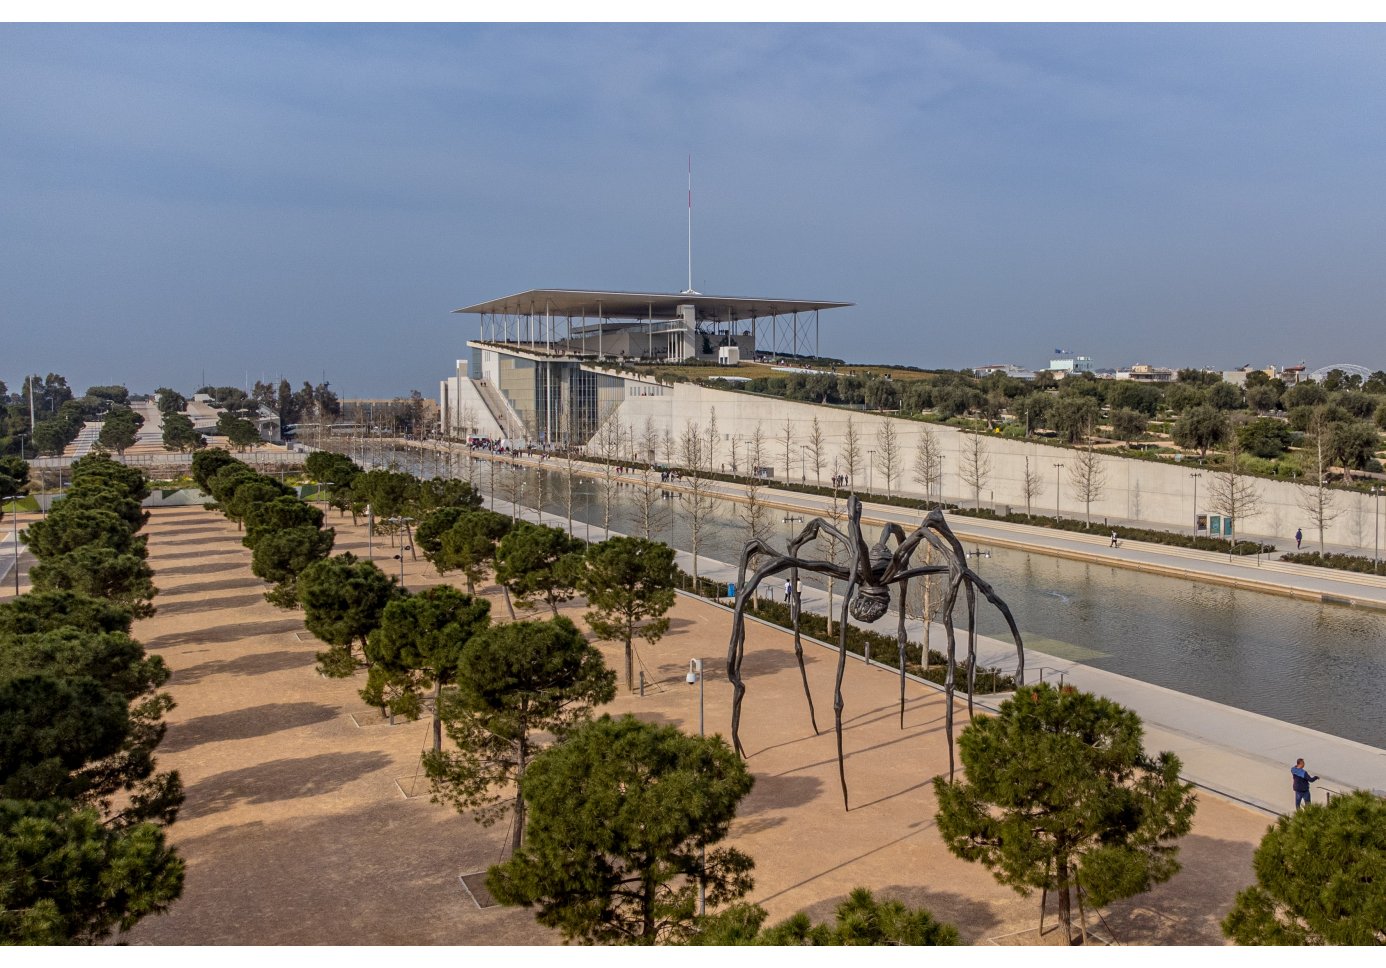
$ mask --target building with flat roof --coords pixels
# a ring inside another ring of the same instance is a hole
[[[586,442],[627,396],[661,395],[665,388],[656,381],[620,369],[622,364],[725,364],[729,358],[754,359],[760,354],[789,357],[818,357],[821,310],[853,305],[835,301],[704,295],[696,292],[662,293],[552,289],[536,289],[454,310],[479,317],[478,339],[469,341],[470,359],[458,360],[456,374],[440,382],[440,427],[451,436],[475,435],[541,444]]]

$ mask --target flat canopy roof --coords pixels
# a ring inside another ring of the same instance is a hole
[[[853,306],[850,302],[752,297],[713,296],[695,293],[652,293],[546,289],[536,289],[458,309],[453,312],[483,314],[581,316],[629,319],[674,318],[680,305],[694,304],[698,319],[730,321]]]

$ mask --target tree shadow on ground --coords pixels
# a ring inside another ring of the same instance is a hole
[[[188,645],[197,645],[213,643],[225,643],[263,636],[296,632],[304,629],[301,617],[271,621],[247,622],[220,626],[216,628],[166,634],[145,640],[145,648],[153,650]]]
[[[338,789],[367,774],[385,769],[392,763],[391,757],[381,752],[328,753],[307,757],[275,760],[249,767],[216,774],[189,787],[182,815],[185,819],[215,813],[242,804],[261,804],[317,796]]]
[[[192,537],[170,539],[166,537],[167,531],[154,536],[152,543],[159,547],[198,546],[211,546],[234,542],[238,545],[243,534],[239,532],[225,533],[218,535],[201,535]]]
[[[220,561],[197,565],[183,565],[168,567],[159,566],[154,568],[156,580],[162,576],[201,575],[221,573],[236,570],[240,570],[241,566],[238,562],[230,561]]]
[[[385,780],[373,802],[329,806],[305,798],[265,809],[247,808],[217,815],[200,834],[179,836],[179,852],[190,861],[183,895],[167,914],[141,921],[125,939],[135,944],[403,945],[408,944],[491,945],[558,944],[558,932],[538,925],[532,911],[519,907],[477,908],[458,881],[458,874],[483,870],[504,858],[508,843],[505,823],[486,828],[422,798],[406,800]],[[365,775],[372,761],[336,754],[264,765],[298,788],[320,772]],[[263,795],[264,771],[248,778],[251,790]],[[318,790],[333,794],[330,783]]]
[[[956,926],[964,940],[974,944],[994,936],[998,931],[1006,929],[1006,924],[991,905],[972,896],[954,892],[930,890],[917,885],[891,884],[874,891],[877,900],[891,899],[900,901],[908,907],[928,910],[936,919]],[[813,906],[815,911],[821,907],[825,908],[825,917],[832,917],[838,904],[847,899],[844,895],[830,902],[826,900]],[[1038,924],[1039,897],[1037,893],[1034,897],[1035,924]]]
[[[184,722],[171,724],[160,747],[163,752],[176,752],[213,742],[251,738],[334,719],[340,713],[336,707],[306,702],[268,704],[194,718]]]
[[[1237,893],[1255,881],[1252,859],[1256,844],[1191,834],[1179,841],[1182,871],[1169,881],[1144,894],[1111,905],[1104,913],[1107,925],[1121,944],[1221,945],[1226,943],[1220,924],[1230,909]]]
[[[161,538],[166,536],[179,537],[203,534],[219,534],[224,533],[224,528],[212,525],[195,524],[181,525],[165,524],[158,529],[157,536]]]
[[[249,556],[249,550],[237,544],[238,545],[219,548],[167,553],[160,553],[156,551],[151,555],[156,561],[220,558]]]
[[[258,604],[264,604],[265,600],[262,592],[252,594],[209,599],[201,597],[186,601],[166,603],[161,599],[158,611],[163,615],[197,613],[227,609],[243,608]]]
[[[817,777],[798,775],[778,775],[756,774],[753,790],[739,806],[737,815],[743,817],[800,807],[818,798],[824,791],[824,783]]]
[[[280,651],[248,654],[227,660],[214,660],[175,671],[170,680],[170,685],[189,685],[215,675],[250,676],[299,668],[312,668],[314,660],[311,653],[284,650]]]
[[[169,588],[161,588],[161,597],[165,598],[193,594],[205,594],[219,591],[248,590],[255,588],[263,588],[264,584],[257,578],[249,576],[234,578],[229,578],[212,581],[184,584]]]

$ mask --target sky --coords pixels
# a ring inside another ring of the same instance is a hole
[[[1386,365],[1386,26],[950,25],[0,26],[0,379],[16,387],[26,371],[64,373],[75,387],[122,382],[137,391],[273,379],[328,381],[345,397],[435,393],[478,324],[452,309],[535,287],[677,292],[687,287],[687,159],[693,164],[693,284],[701,293],[851,301],[855,307],[822,313],[822,352],[854,362],[955,368],[1007,362],[1042,368],[1057,347],[1093,357],[1096,366]]]

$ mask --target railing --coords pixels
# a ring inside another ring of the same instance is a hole
[[[1038,677],[1032,681],[1035,683],[1043,683],[1047,677],[1057,676],[1059,689],[1063,690],[1066,670],[1048,667],[1041,667],[1034,671],[1038,672]]]

